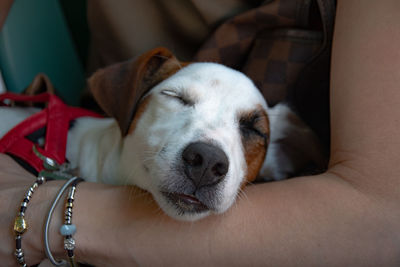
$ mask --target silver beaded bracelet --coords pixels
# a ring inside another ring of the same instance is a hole
[[[73,267],[77,266],[74,255],[75,243],[75,239],[74,241],[73,235],[76,231],[76,226],[72,222],[72,211],[75,193],[77,184],[83,179],[78,179],[73,182],[69,190],[67,200],[65,206],[65,215],[64,224],[60,228],[60,233],[64,238],[64,248],[67,252],[69,260],[70,266]]]
[[[64,237],[64,248],[67,252],[68,257],[70,266],[73,267],[77,266],[74,255],[75,242],[72,236],[76,231],[76,227],[72,223],[72,212],[74,197],[76,189],[76,185],[84,179],[77,177],[72,177],[65,183],[59,191],[54,200],[49,210],[47,217],[46,217],[44,234],[45,252],[47,256],[51,263],[55,266],[66,266],[67,262],[64,260],[56,260],[52,254],[50,249],[49,242],[49,231],[51,220],[54,210],[62,195],[63,195],[67,188],[71,186],[68,195],[65,210],[64,224],[60,227],[60,232]]]
[[[25,213],[29,202],[36,188],[37,188],[41,185],[46,182],[46,178],[40,175],[39,175],[36,180],[33,184],[28,190],[25,194],[23,201],[21,202],[19,211],[14,221],[14,228],[13,226],[15,236],[16,244],[15,254],[18,264],[22,267],[27,267],[27,264],[25,262],[24,253],[22,249],[22,236],[28,229],[28,225],[25,219]]]

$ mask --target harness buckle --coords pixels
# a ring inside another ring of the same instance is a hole
[[[54,160],[50,158],[45,156],[41,153],[37,149],[36,145],[33,145],[32,149],[35,155],[43,161],[43,165],[45,169],[40,172],[39,175],[55,179],[66,179],[70,178],[71,175],[69,173],[71,170],[70,165],[69,163],[59,164]]]

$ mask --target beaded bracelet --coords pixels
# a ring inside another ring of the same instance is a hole
[[[28,228],[28,224],[26,223],[25,216],[26,209],[29,202],[36,188],[37,188],[41,185],[46,182],[46,178],[39,175],[36,180],[26,193],[23,200],[20,205],[20,209],[15,219],[14,224],[14,229],[16,244],[15,256],[20,266],[26,267],[27,265],[25,262],[24,253],[22,249],[22,235],[26,232]]]
[[[72,267],[77,266],[75,261],[74,254],[75,242],[72,236],[74,232],[72,228],[77,229],[71,224],[72,216],[72,211],[74,195],[76,190],[76,185],[84,179],[77,177],[72,177],[65,183],[59,191],[52,204],[47,215],[45,223],[44,239],[45,247],[45,252],[47,256],[51,263],[55,266],[65,266],[66,262],[65,260],[61,260],[57,261],[52,254],[50,249],[49,242],[49,231],[52,215],[56,206],[59,201],[61,197],[69,186],[73,186],[72,187],[68,195],[65,213],[65,223],[61,228],[66,231],[67,235],[65,235],[64,243],[64,247],[67,251],[69,260]],[[64,228],[69,227],[71,227],[67,230]]]
[[[64,223],[60,228],[60,232],[63,237],[64,235],[64,248],[67,252],[67,253],[69,260],[70,266],[73,267],[77,266],[74,255],[75,244],[75,240],[73,239],[73,235],[76,231],[76,227],[72,222],[72,211],[75,193],[77,184],[83,180],[84,179],[77,179],[72,183],[68,193],[67,201],[65,205],[65,218]]]

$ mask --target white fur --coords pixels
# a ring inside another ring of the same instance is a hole
[[[197,214],[179,214],[175,207],[168,202],[160,192],[162,186],[183,181],[173,165],[181,158],[182,150],[190,143],[200,141],[212,142],[221,148],[227,155],[230,163],[228,173],[220,186],[216,190],[216,203],[214,212],[219,213],[226,211],[234,201],[247,171],[237,116],[239,112],[252,110],[259,105],[269,112],[276,111],[270,118],[271,124],[271,142],[263,169],[263,173],[272,179],[286,178],[286,168],[293,169],[290,160],[284,168],[285,162],[277,162],[273,156],[280,148],[273,144],[289,126],[277,116],[280,112],[287,113],[289,109],[282,107],[269,110],[262,96],[252,82],[243,74],[218,64],[208,63],[195,63],[186,67],[154,87],[146,97],[150,99],[133,132],[122,139],[116,120],[111,119],[79,118],[68,134],[67,156],[73,167],[79,168],[80,175],[88,181],[116,184],[134,184],[150,192],[163,210],[169,215],[178,219],[193,220],[206,216],[209,212]],[[36,111],[36,109],[0,108],[0,137],[15,125]],[[183,105],[173,94],[181,94],[183,91],[195,104],[191,106]],[[172,92],[172,96],[164,92]]]
[[[267,109],[265,101],[259,92],[248,78],[241,73],[217,64],[207,63],[199,63],[189,65],[170,78],[157,85],[150,93],[151,101],[146,111],[138,122],[137,129],[132,135],[126,137],[122,151],[120,169],[122,176],[151,192],[162,208],[170,214],[175,213],[175,209],[167,204],[157,188],[168,179],[174,176],[173,161],[180,157],[180,153],[189,143],[199,141],[211,141],[221,147],[229,158],[230,166],[220,193],[222,197],[216,211],[221,212],[225,211],[233,202],[246,173],[246,166],[237,118],[238,112],[253,110],[258,104]],[[184,92],[195,102],[194,106],[184,106],[176,99],[163,95],[162,90],[169,90],[179,93]],[[150,176],[146,175],[141,162],[150,170]],[[139,165],[132,170],[130,161]],[[141,150],[145,153],[136,153]],[[160,155],[162,148],[164,152]]]

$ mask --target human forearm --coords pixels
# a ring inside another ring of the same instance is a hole
[[[78,260],[89,262],[98,266],[131,266],[135,262],[145,265],[191,265],[196,266],[200,264],[265,265],[275,266],[280,265],[300,266],[325,263],[329,266],[335,264],[350,264],[361,265],[365,263],[385,263],[390,266],[396,259],[391,222],[387,220],[389,211],[379,205],[379,202],[372,201],[335,176],[326,175],[297,179],[287,182],[253,186],[246,188],[246,196],[242,196],[236,205],[224,215],[211,217],[196,223],[177,222],[169,218],[160,211],[148,195],[140,191],[130,192],[129,188],[113,187],[97,184],[83,183],[78,188],[74,213],[74,222],[79,230],[75,235],[77,246],[76,252]],[[24,239],[28,264],[36,263],[44,257],[42,224],[50,202],[59,188],[59,184],[49,183],[38,190],[27,213],[27,221],[32,224]],[[56,256],[65,256],[62,247],[62,240],[58,232],[61,221],[62,207],[58,207],[54,215],[51,232],[51,247]],[[13,239],[9,237],[10,247],[14,245]],[[374,257],[377,255],[386,255],[385,259]]]
[[[390,266],[399,260],[393,238],[393,225],[389,218],[389,210],[355,190],[347,183],[333,175],[325,174],[320,176],[301,178],[286,182],[248,187],[246,191],[247,197],[243,196],[233,208],[223,215],[210,217],[195,223],[186,223],[173,221],[153,209],[148,209],[146,202],[139,201],[132,207],[132,211],[119,215],[127,225],[117,225],[113,227],[114,233],[109,229],[103,229],[105,233],[102,245],[109,245],[111,249],[120,249],[121,257],[120,267],[129,265],[129,261],[122,262],[122,258],[132,257],[141,265],[148,266],[171,265],[171,266],[228,265],[247,266],[251,265],[274,266],[354,266],[373,265]],[[100,266],[107,266],[104,259],[96,263]],[[114,235],[110,239],[116,242],[108,242],[107,234]],[[107,246],[103,246],[103,251],[107,251]],[[92,245],[98,242],[93,240]]]
[[[325,174],[318,176],[295,179],[287,182],[253,186],[246,188],[245,192],[248,196],[242,196],[236,205],[224,215],[210,217],[195,223],[177,222],[165,216],[154,204],[151,200],[133,196],[129,200],[129,193],[116,188],[102,196],[98,196],[77,204],[76,215],[79,231],[76,235],[77,239],[79,257],[99,266],[109,266],[116,263],[120,266],[128,266],[135,261],[144,266],[156,266],[161,265],[182,266],[217,265],[310,266],[315,265],[334,266],[392,265],[399,260],[393,236],[394,226],[392,222],[389,209],[354,189],[351,185],[334,175]],[[106,205],[99,206],[94,203],[106,197],[111,197]],[[84,211],[89,207],[94,207],[90,212]],[[80,190],[81,194],[88,193]]]
[[[400,111],[397,107],[400,102],[399,86],[400,82],[400,54],[399,50],[400,38],[400,1],[395,0],[371,1],[344,0],[346,1],[339,1],[336,22],[332,60],[331,112],[332,146],[332,166],[336,163],[350,162],[359,171],[368,170],[365,174],[371,177],[367,180],[354,180],[357,186],[366,187],[362,190],[375,190],[379,187],[385,187],[379,191],[394,191],[390,189],[398,188],[398,179],[400,155],[398,152],[400,147],[400,139],[398,138]],[[384,184],[380,177],[386,177]]]

